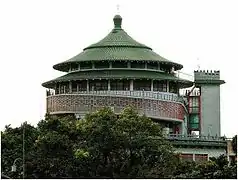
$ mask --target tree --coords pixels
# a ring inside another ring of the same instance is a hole
[[[190,178],[201,179],[237,179],[237,165],[235,164],[229,166],[228,164],[227,157],[223,155],[222,155],[218,157],[211,157],[209,161],[201,162],[186,162],[180,161],[179,163],[181,164],[176,165],[177,169],[174,174],[174,178],[187,178],[192,179]]]
[[[1,169],[2,173],[13,178],[21,178],[23,177],[22,173],[23,169],[23,160],[22,162],[23,156],[23,142],[24,144],[24,148],[25,152],[24,154],[26,157],[28,153],[32,151],[32,145],[36,139],[38,135],[37,129],[29,124],[28,125],[25,121],[21,126],[16,128],[12,128],[11,125],[9,125],[5,126],[5,130],[1,133],[1,165],[2,163]],[[11,166],[12,166],[15,159],[19,158],[17,159],[19,159],[16,163],[17,167],[18,167],[16,172],[11,172]],[[24,142],[23,139],[23,130],[24,132]]]
[[[91,177],[126,178],[151,178],[155,176],[162,178],[167,176],[171,172],[167,170],[173,166],[171,162],[173,158],[172,148],[162,136],[161,129],[159,125],[148,118],[144,116],[139,116],[132,108],[128,107],[118,116],[112,112],[110,108],[103,109],[95,113],[90,114],[86,116],[85,120],[78,124],[78,129],[82,135],[82,140],[83,144],[80,145],[80,148],[89,153],[89,158],[92,162],[90,171],[92,172]]]
[[[25,131],[25,138],[24,142],[25,146],[25,178],[37,179],[41,178],[234,178],[237,176],[236,169],[236,164],[229,167],[225,157],[213,158],[207,162],[201,163],[181,161],[179,157],[174,152],[172,147],[167,140],[163,138],[162,132],[160,126],[145,116],[140,116],[133,108],[129,107],[123,110],[120,115],[115,114],[110,108],[104,108],[94,113],[88,114],[83,120],[77,120],[74,116],[70,115],[56,116],[48,115],[34,127],[25,122],[21,127],[13,128],[6,126],[5,130],[1,132],[2,138],[1,146],[2,148],[2,173],[13,178],[22,178],[22,162],[18,162],[18,171],[15,173],[11,172],[11,168],[13,161],[17,158],[22,157],[23,151],[23,128]]]

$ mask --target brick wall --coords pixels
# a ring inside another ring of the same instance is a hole
[[[114,112],[118,113],[125,107],[129,105],[133,106],[137,109],[140,114],[145,114],[149,117],[170,118],[180,120],[184,120],[185,111],[184,107],[181,103],[166,101],[147,99],[128,97],[99,96],[86,95],[68,94],[69,95],[63,94],[65,95],[56,95],[47,97],[47,113],[55,113],[60,112],[58,113],[66,112],[70,113],[81,112],[87,112],[94,111],[100,108],[109,106],[110,107],[114,107]]]

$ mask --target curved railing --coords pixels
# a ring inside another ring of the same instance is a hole
[[[70,93],[66,93],[69,94],[89,95],[102,96],[112,96],[127,97],[140,98],[149,99],[153,99],[165,101],[182,102],[183,104],[183,98],[174,93],[162,92],[144,91],[78,91],[80,92]],[[52,91],[48,90],[47,92],[47,96],[58,95]]]

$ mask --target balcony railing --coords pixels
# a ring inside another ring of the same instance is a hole
[[[84,95],[101,96],[110,96],[127,97],[140,98],[149,99],[153,99],[165,101],[181,102],[182,103],[184,102],[183,98],[174,93],[162,92],[143,91],[81,91],[77,92],[67,93],[68,94]],[[50,90],[47,90],[47,96],[57,95],[54,91]]]
[[[211,136],[194,135],[190,135],[176,134],[168,134],[166,137],[171,140],[190,140],[205,141],[226,141],[226,138],[225,137]]]

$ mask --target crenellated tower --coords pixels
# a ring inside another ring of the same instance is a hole
[[[199,92],[200,96],[198,98],[198,102],[199,106],[198,110],[200,125],[200,133],[201,135],[210,136],[219,136],[221,135],[220,116],[220,85],[226,82],[223,81],[225,80],[220,80],[220,71],[210,71],[200,70],[198,71],[194,71],[194,77],[195,85],[198,89],[199,87]]]

